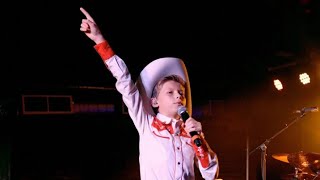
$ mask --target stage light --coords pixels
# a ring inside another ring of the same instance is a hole
[[[299,75],[300,82],[305,85],[305,84],[309,84],[311,80],[310,81],[310,77],[307,73],[303,73]]]
[[[275,79],[277,80],[274,80],[274,86],[275,86],[278,91],[279,89],[279,91],[283,89],[283,86],[280,80],[279,79]]]

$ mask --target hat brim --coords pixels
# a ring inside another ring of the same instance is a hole
[[[136,83],[137,88],[138,88],[143,100],[145,110],[150,114],[155,115],[152,108],[150,99],[152,95],[153,90],[157,82],[162,78],[171,75],[177,75],[181,77],[186,83],[185,91],[186,101],[186,107],[191,117],[192,111],[192,106],[191,91],[189,79],[187,69],[184,63],[181,59],[172,57],[166,57],[164,58],[156,59],[147,65],[141,72]]]

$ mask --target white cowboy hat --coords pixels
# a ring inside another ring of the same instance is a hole
[[[181,77],[186,83],[185,95],[186,97],[186,108],[191,117],[192,111],[192,104],[190,84],[187,69],[184,63],[181,59],[173,57],[163,57],[165,58],[160,58],[153,61],[146,66],[141,72],[136,83],[138,89],[143,99],[144,105],[145,110],[153,115],[155,115],[151,105],[151,98],[153,90],[157,82],[162,78],[166,76],[173,75],[177,75]]]

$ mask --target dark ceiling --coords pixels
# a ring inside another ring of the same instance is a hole
[[[116,53],[126,61],[134,79],[148,62],[157,58],[168,56],[175,56],[184,59],[189,72],[194,94],[207,94],[208,98],[224,97],[228,92],[235,91],[235,87],[251,85],[264,80],[269,75],[268,68],[294,62],[303,63],[309,63],[308,50],[319,47],[319,7],[319,1],[313,0],[301,0],[223,1],[207,3],[168,3],[164,1],[159,3],[149,4],[136,2],[132,3],[118,1],[113,3],[95,0],[80,1],[80,3],[94,18]],[[94,86],[114,86],[114,79],[106,70],[93,48],[93,44],[79,29],[80,23],[83,16],[78,6],[70,7],[63,6],[57,2],[44,2],[32,5],[26,2],[28,8],[24,7],[19,14],[17,31],[18,37],[19,51],[11,54],[12,59],[4,65],[6,72],[16,74],[16,87],[21,90],[32,87],[63,87],[83,85]],[[75,20],[76,10],[79,14],[79,21]],[[79,36],[75,37],[78,31]]]

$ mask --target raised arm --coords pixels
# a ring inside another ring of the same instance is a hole
[[[84,34],[97,44],[94,47],[97,52],[100,56],[107,68],[117,80],[116,85],[116,89],[122,94],[123,102],[127,105],[130,116],[134,123],[138,131],[139,132],[143,132],[145,123],[146,124],[148,116],[144,111],[143,104],[139,93],[135,84],[132,80],[128,69],[124,61],[114,53],[111,47],[103,36],[99,28],[91,16],[84,8],[80,7],[80,11],[84,14],[85,18],[81,21],[80,31],[84,32]]]

